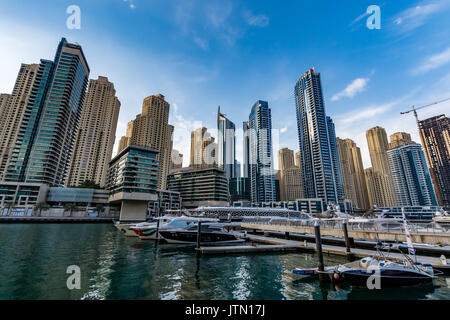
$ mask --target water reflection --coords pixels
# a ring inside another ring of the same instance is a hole
[[[264,254],[197,256],[192,245],[174,245],[125,237],[109,224],[76,225],[40,224],[0,224],[0,256],[2,260],[0,267],[0,299],[292,299],[316,299],[325,300],[348,299],[450,299],[450,282],[448,278],[435,279],[435,286],[371,291],[363,288],[353,288],[344,284],[321,284],[316,278],[300,277],[290,272],[296,267],[309,268],[317,265],[315,255],[299,253],[279,254]],[[81,290],[69,290],[66,286],[67,277],[66,270],[69,265],[78,265],[81,269]],[[345,263],[345,259],[325,256],[325,265]]]

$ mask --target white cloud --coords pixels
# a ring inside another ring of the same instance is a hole
[[[450,7],[450,0],[439,0],[437,1],[422,1],[421,4],[415,6],[407,9],[401,12],[393,18],[393,23],[396,30],[401,33],[407,33],[421,26],[427,22],[430,17],[434,14],[439,13],[446,9]]]
[[[331,101],[336,101],[342,98],[343,97],[353,98],[357,93],[364,91],[369,81],[369,78],[358,78],[354,80],[346,87],[346,88],[331,98]]]
[[[411,72],[414,74],[423,73],[440,67],[450,62],[450,47],[445,50],[444,51],[426,58],[422,64]]]
[[[348,138],[352,139],[360,147],[364,166],[366,168],[371,166],[370,158],[367,145],[366,134],[366,130],[378,125],[385,128],[388,136],[398,131],[404,131],[412,133],[416,125],[413,117],[405,117],[400,115],[398,111],[401,111],[408,105],[407,100],[411,97],[412,93],[398,99],[389,101],[385,103],[371,105],[364,107],[355,109],[345,113],[339,114],[333,117],[335,124],[337,136],[343,139]]]

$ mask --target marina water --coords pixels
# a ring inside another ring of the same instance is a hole
[[[434,285],[425,285],[403,288],[372,290],[345,285],[321,284],[315,279],[305,279],[290,272],[296,267],[316,267],[316,255],[302,253],[264,254],[240,254],[197,257],[192,246],[165,244],[125,237],[110,224],[0,224],[0,299],[223,299],[312,299],[316,300],[351,299],[450,299],[450,278],[434,279]],[[68,290],[67,281],[71,274],[66,273],[68,266],[79,266],[81,273],[81,289]],[[347,262],[342,258],[325,256],[325,265],[333,265]]]

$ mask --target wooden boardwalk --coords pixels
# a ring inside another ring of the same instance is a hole
[[[268,237],[250,234],[247,234],[245,239],[257,243],[264,243],[264,245],[257,244],[244,246],[231,246],[209,247],[201,247],[198,249],[199,253],[207,255],[216,254],[229,254],[252,253],[260,253],[292,251],[315,253],[316,251],[316,247],[315,243],[311,243]],[[322,245],[323,254],[342,256],[346,257],[347,255],[345,247],[330,245]],[[351,249],[351,257],[357,258],[361,258],[369,256],[374,256],[378,253],[374,250],[354,248]],[[426,256],[416,256],[418,262],[431,264],[439,262],[439,258]],[[389,257],[393,260],[402,260],[402,254],[394,252],[390,252]],[[236,233],[239,237],[244,237],[244,233]]]

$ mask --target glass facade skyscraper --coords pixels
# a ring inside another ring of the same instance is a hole
[[[218,107],[217,124],[218,131],[217,148],[217,158],[218,166],[224,170],[227,178],[230,179],[236,177],[236,170],[235,129],[235,124],[228,119],[225,115],[220,112],[220,106]]]
[[[12,181],[38,182],[58,186],[64,185],[76,135],[88,82],[89,68],[80,45],[69,43],[63,37],[59,44],[54,61],[41,60],[37,77],[33,84],[32,94],[26,106],[26,116],[20,125],[19,134],[8,166],[5,180]]]
[[[251,202],[268,202],[276,200],[275,181],[274,179],[273,164],[271,111],[266,101],[258,100],[253,106],[249,117],[249,121],[244,123],[244,159],[246,162],[243,167],[247,166],[248,173],[250,178],[250,190]]]
[[[294,93],[296,106],[298,133],[302,167],[304,190],[304,194],[306,198],[322,198],[325,204],[332,202],[336,204],[343,200],[343,188],[333,122],[330,118],[326,116],[320,77],[320,73],[317,74],[314,67],[303,74],[295,86]]]
[[[389,164],[392,174],[394,193],[399,206],[433,206],[437,205],[437,198],[432,183],[430,174],[421,145],[413,142],[411,142],[391,149],[387,151]]]

